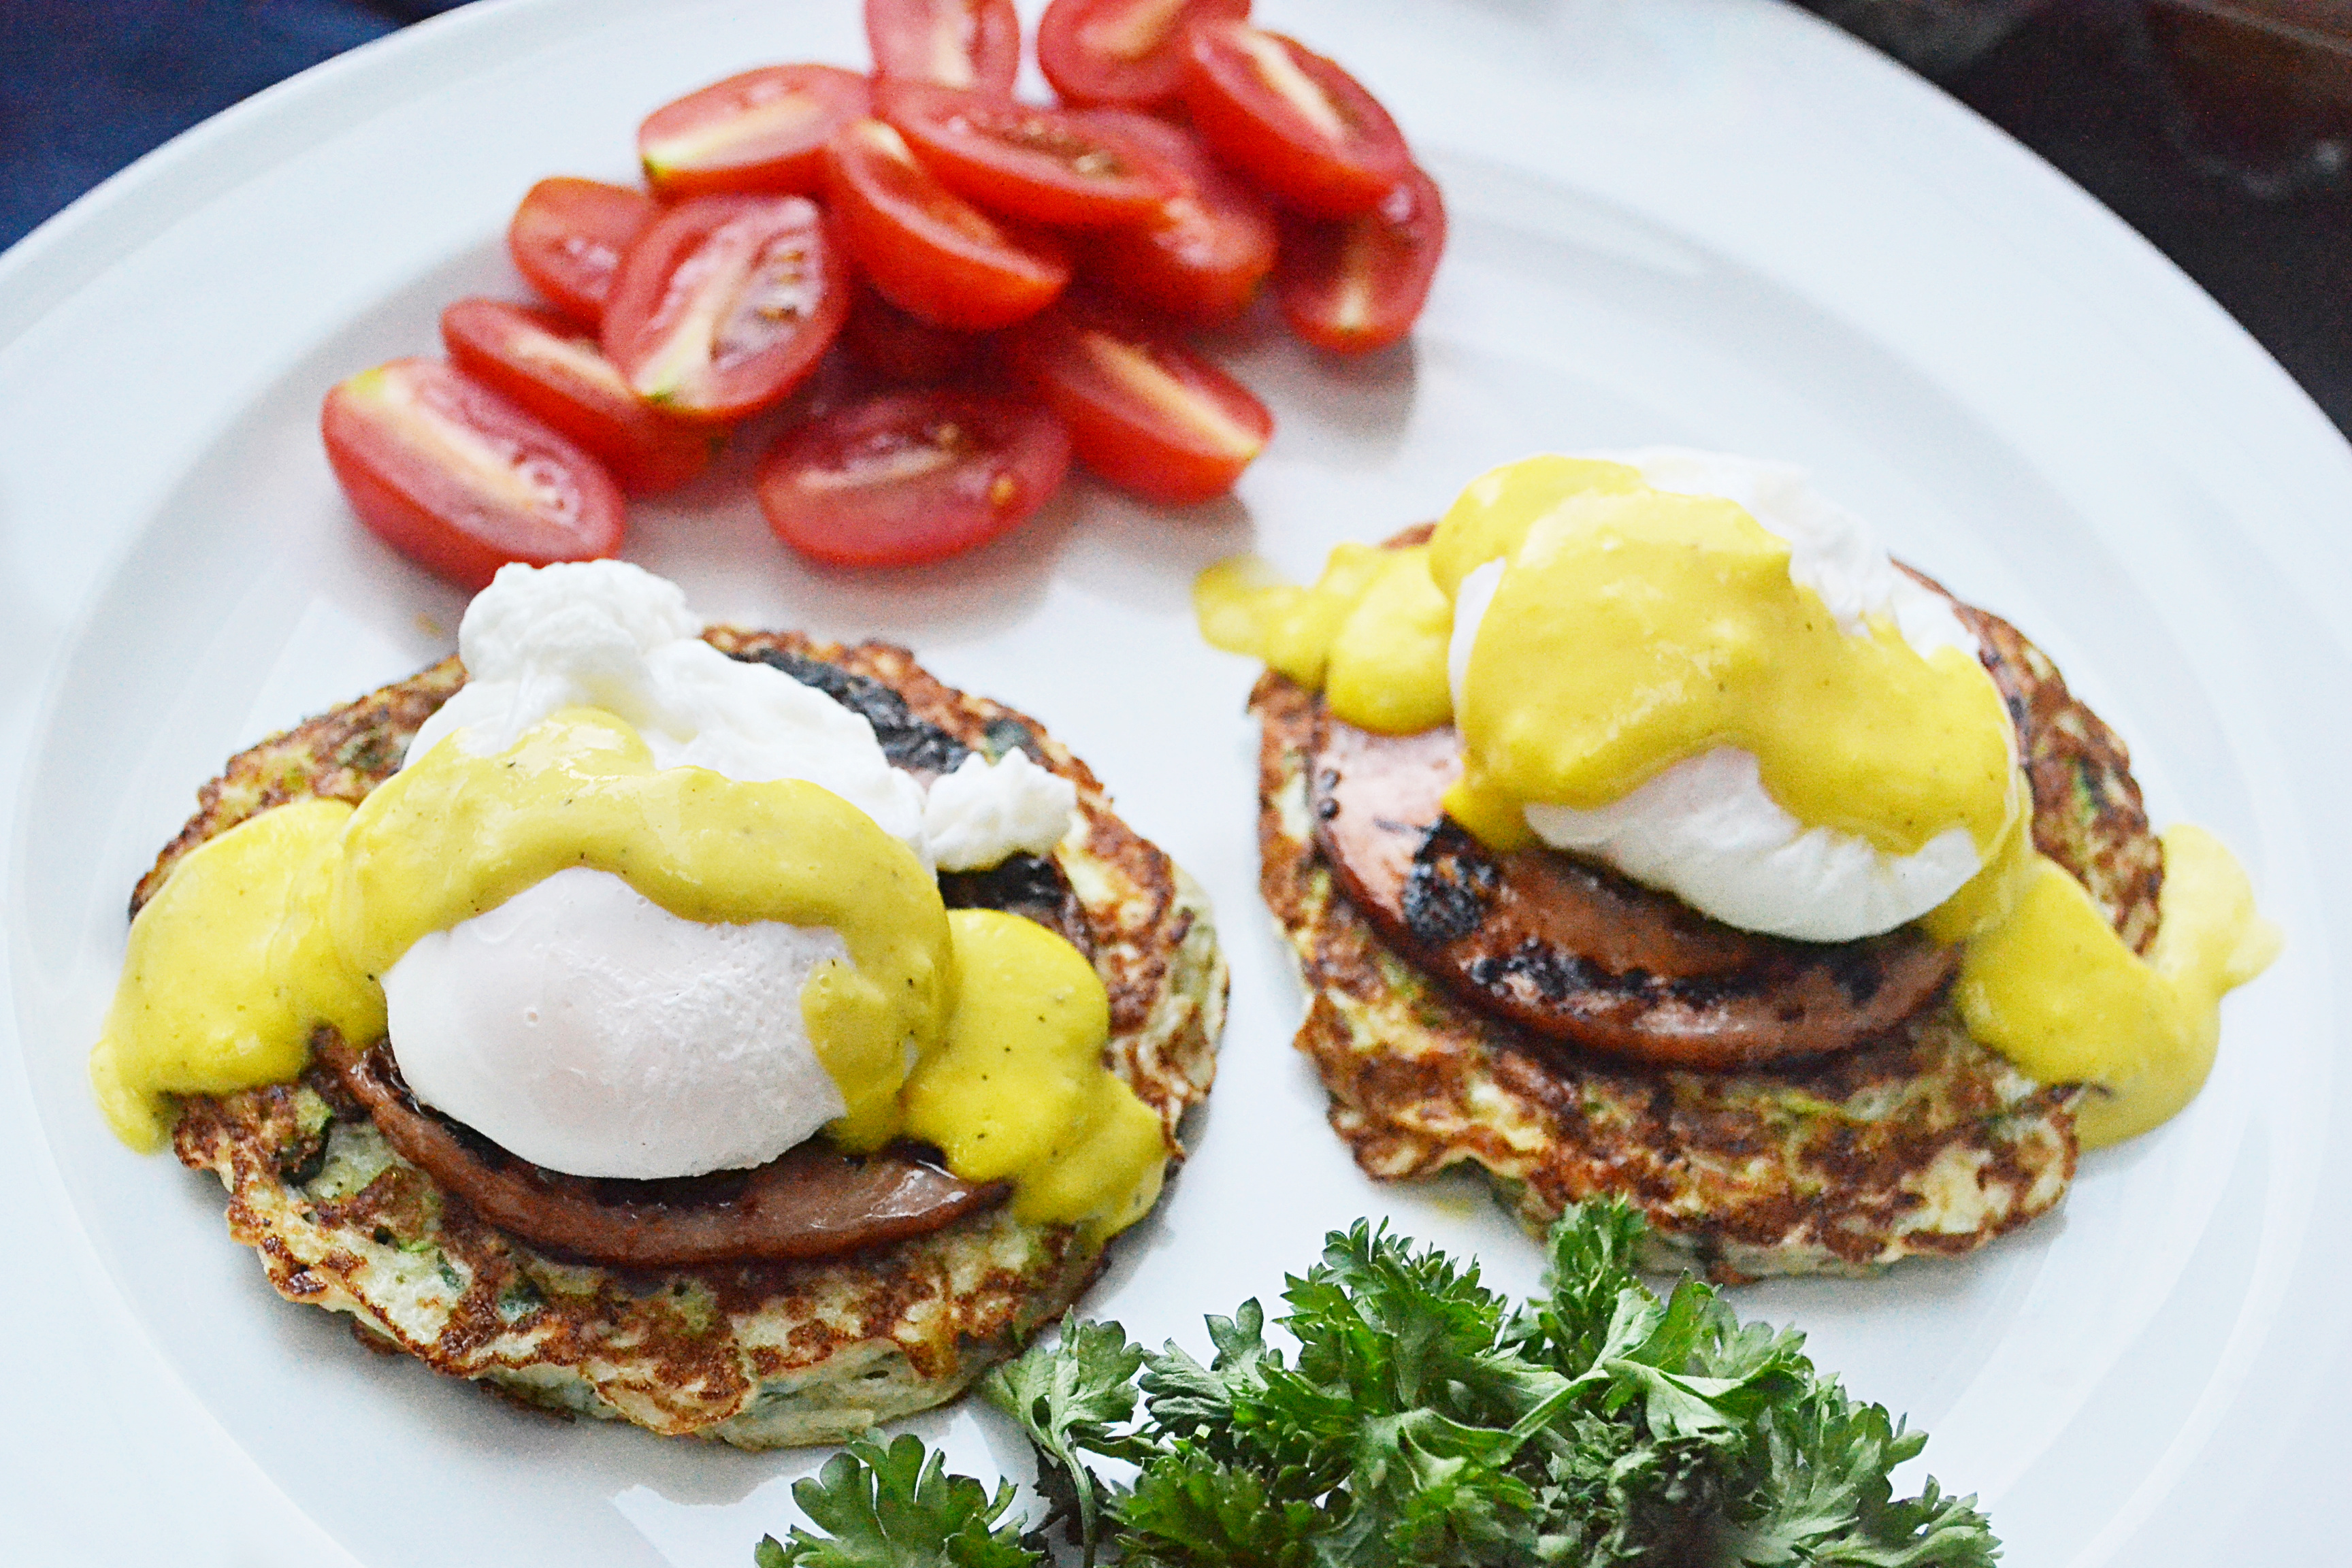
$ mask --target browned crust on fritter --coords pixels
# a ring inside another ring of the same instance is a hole
[[[1066,1309],[1100,1268],[1103,1254],[1071,1227],[1022,1223],[1004,1206],[966,1216],[932,1234],[835,1258],[632,1270],[565,1262],[495,1228],[394,1152],[331,1070],[315,1065],[299,1082],[184,1102],[173,1142],[186,1165],[214,1171],[228,1188],[230,1235],[255,1248],[281,1296],[352,1314],[363,1342],[400,1349],[447,1374],[483,1379],[530,1403],[755,1447],[839,1439],[883,1417],[944,1401]],[[1173,1158],[1182,1113],[1207,1094],[1224,998],[1224,972],[1198,913],[1203,906],[1166,856],[1118,819],[1092,773],[1026,715],[938,683],[902,649],[874,642],[848,648],[796,636],[717,628],[706,635],[725,652],[784,648],[883,679],[921,717],[978,749],[1021,724],[1032,757],[1077,784],[1082,822],[1056,852],[1083,907],[1113,1011],[1107,1061],[1160,1117]],[[263,809],[318,792],[356,801],[394,771],[415,730],[464,680],[453,658],[240,753],[200,795],[200,809],[142,885],[143,898],[185,851]]]
[[[177,861],[207,839],[263,811],[293,801],[313,798],[339,799],[355,805],[398,767],[410,738],[467,679],[461,662],[453,655],[415,676],[306,721],[233,757],[222,773],[199,789],[199,807],[133,889],[130,909],[133,916],[154,894]]]
[[[2152,831],[2124,742],[2102,719],[2074,697],[2049,658],[2005,620],[1954,599],[1955,611],[1987,648],[1987,664],[2024,740],[2023,759],[2034,800],[2034,847],[2074,874],[2130,947],[2145,956],[2155,938],[2164,867],[2161,841]]]
[[[1965,1253],[2048,1210],[2062,1198],[2074,1169],[2074,1088],[2036,1085],[1966,1036],[1948,1005],[1930,1009],[1895,1039],[1787,1070],[1705,1074],[1614,1062],[1538,1037],[1465,1006],[1391,947],[1345,897],[1314,843],[1303,770],[1313,736],[1315,696],[1270,672],[1251,694],[1262,728],[1259,826],[1262,892],[1294,949],[1311,1003],[1295,1044],[1314,1061],[1330,1096],[1329,1119],[1366,1172],[1380,1179],[1420,1178],[1465,1162],[1482,1169],[1530,1226],[1547,1225],[1570,1203],[1614,1193],[1641,1207],[1666,1247],[1727,1280],[1772,1273],[1864,1271],[1912,1255]]]

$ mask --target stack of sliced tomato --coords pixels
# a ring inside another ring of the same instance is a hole
[[[1242,314],[1269,280],[1282,317],[1304,341],[1341,353],[1376,350],[1404,336],[1423,308],[1445,237],[1444,205],[1381,104],[1333,61],[1249,24],[1249,0],[1050,0],[1038,27],[1037,59],[1061,107],[1013,100],[1022,37],[1011,0],[865,0],[873,75],[813,63],[747,70],[656,110],[637,132],[648,193],[562,176],[532,186],[508,231],[513,262],[551,310],[476,298],[452,304],[441,322],[450,362],[400,360],[338,385],[321,415],[329,458],[361,519],[400,551],[457,582],[479,586],[500,563],[597,558],[620,547],[625,492],[655,492],[695,479],[740,421],[785,402],[840,343],[847,397],[785,429],[761,464],[757,495],[779,538],[809,556],[842,565],[902,565],[953,555],[1017,526],[1056,490],[1073,457],[1105,480],[1157,502],[1191,503],[1225,493],[1272,435],[1272,416],[1251,392],[1184,340]]]

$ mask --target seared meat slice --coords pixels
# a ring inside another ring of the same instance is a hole
[[[1460,736],[1449,726],[1400,738],[1371,733],[1338,719],[1318,704],[1308,775],[1317,843],[1357,905],[1391,942],[1465,998],[1538,1033],[1660,1066],[1728,1068],[1843,1049],[1890,1032],[1931,1002],[1957,966],[1958,953],[1907,928],[1861,942],[1817,944],[1757,935],[1706,919],[1670,894],[1645,888],[1593,863],[1538,846],[1496,857],[1442,813],[1442,795],[1462,773]]]
[[[932,1232],[1007,1196],[1007,1184],[967,1184],[940,1168],[889,1152],[855,1159],[812,1141],[754,1170],[656,1183],[604,1181],[564,1175],[520,1160],[468,1130],[461,1131],[415,1104],[383,1044],[358,1052],[328,1029],[313,1040],[314,1057],[338,1075],[346,1090],[366,1106],[388,1144],[491,1224],[528,1241],[584,1261],[634,1268],[833,1257]]]

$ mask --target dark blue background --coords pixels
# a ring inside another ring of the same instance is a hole
[[[2056,164],[2147,235],[2249,327],[2341,426],[2352,431],[2352,177],[2342,171],[2284,197],[2262,195],[2184,136],[2181,95],[2150,45],[2138,0],[2057,0],[2023,28],[1945,82],[1947,88]],[[0,0],[0,247],[5,247],[97,181],[198,121],[307,66],[464,0]]]

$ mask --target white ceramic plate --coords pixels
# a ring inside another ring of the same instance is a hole
[[[2346,967],[2352,454],[2273,364],[2173,269],[2069,184],[1932,90],[1796,12],[1756,0],[1264,0],[1262,16],[1339,53],[1391,103],[1447,190],[1454,245],[1412,346],[1336,367],[1268,337],[1233,345],[1282,428],[1232,503],[1165,517],[1080,485],[1034,527],[966,562],[902,576],[823,576],[784,558],[730,471],[638,518],[631,550],[716,616],[908,640],[946,678],[1036,711],[1098,768],[1133,821],[1200,874],[1219,900],[1235,981],[1221,1079],[1192,1164],[1086,1308],[1197,1344],[1199,1314],[1276,1292],[1330,1227],[1369,1212],[1481,1258],[1500,1284],[1532,1286],[1535,1252],[1465,1185],[1389,1191],[1359,1177],[1322,1122],[1322,1095],[1286,1043],[1301,1005],[1255,899],[1246,668],[1193,637],[1185,589],[1200,564],[1252,546],[1304,576],[1330,544],[1433,515],[1475,471],[1532,449],[1676,442],[1796,458],[1954,588],[2025,626],[2133,743],[2156,814],[2207,822],[2240,849],[2291,943],[2276,970],[2230,1005],[2221,1068],[2193,1110],[2152,1137],[2087,1160],[2067,1211],[1970,1260],[1745,1292],[1745,1310],[1798,1321],[1853,1387],[1933,1431],[1927,1468],[1983,1499],[2018,1564],[2317,1560],[2341,1455],[2352,1191],[2336,973]],[[433,346],[438,307],[464,292],[514,292],[499,238],[519,193],[553,171],[625,178],[635,120],[677,92],[758,61],[864,58],[855,4],[514,0],[475,6],[323,67],[195,131],[100,189],[0,261],[0,789],[10,794],[0,1148],[10,1201],[2,1516],[36,1560],[310,1561],[740,1564],[814,1458],[744,1454],[535,1418],[354,1346],[335,1320],[280,1303],[223,1229],[216,1185],[112,1142],[85,1094],[82,1066],[121,953],[124,891],[232,749],[445,652],[460,600],[378,549],[346,516],[313,435],[324,387],[365,364]],[[1003,1430],[961,1411],[921,1422],[967,1469],[1023,1462]]]

